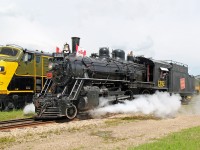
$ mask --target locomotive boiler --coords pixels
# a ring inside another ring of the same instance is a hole
[[[54,53],[53,58],[50,63],[49,66],[48,78],[41,93],[36,95],[33,99],[37,115],[36,118],[55,118],[64,116],[71,120],[76,117],[78,113],[84,112],[94,108],[98,107],[100,98],[105,97],[110,104],[114,104],[120,102],[125,99],[133,99],[134,95],[139,94],[149,94],[153,93],[157,90],[162,91],[166,91],[180,93],[183,98],[193,94],[194,81],[193,77],[188,74],[187,67],[181,64],[176,64],[173,62],[157,61],[140,56],[141,57],[135,57],[131,54],[127,55],[127,60],[125,60],[125,51],[118,49],[112,51],[112,56],[110,56],[109,50],[106,46],[99,49],[99,54],[93,54],[89,57],[80,57],[76,56],[76,48],[79,44],[80,38],[76,37],[72,37],[72,50],[71,52],[67,43],[62,53]],[[177,82],[180,86],[175,85],[171,82]],[[174,73],[176,76],[177,81],[174,80]]]

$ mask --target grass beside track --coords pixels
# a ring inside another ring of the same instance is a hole
[[[131,147],[127,149],[130,150],[200,150],[200,126],[198,127],[196,127],[182,130],[181,132],[173,133],[161,139],[155,139],[156,141],[151,143],[143,144],[137,147]]]
[[[30,114],[24,115],[23,110],[12,110],[14,111],[4,112],[0,112],[0,121],[11,120],[15,119],[19,119],[33,117],[34,115],[35,114]]]

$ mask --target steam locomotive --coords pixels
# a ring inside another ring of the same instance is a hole
[[[35,95],[33,101],[35,106],[35,110],[37,114],[36,118],[44,119],[49,118],[55,118],[64,116],[71,120],[75,118],[78,113],[85,112],[98,106],[100,97],[105,97],[111,105],[120,102],[126,99],[133,99],[136,94],[151,94],[158,90],[159,91],[167,91],[171,93],[178,93],[185,99],[194,93],[194,77],[188,74],[188,66],[174,61],[162,61],[154,60],[150,58],[146,58],[142,56],[134,57],[131,53],[127,56],[127,60],[125,60],[125,51],[118,49],[112,51],[112,57],[110,57],[108,48],[104,47],[100,48],[99,55],[94,53],[89,57],[80,57],[76,56],[76,48],[80,41],[79,37],[72,37],[72,52],[70,51],[68,43],[64,47],[63,53],[54,53],[49,67],[48,78],[43,89],[40,94]]]

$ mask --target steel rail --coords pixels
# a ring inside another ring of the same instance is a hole
[[[31,121],[31,119],[22,121],[21,118],[17,123],[17,120],[11,121],[9,122],[8,120],[7,123],[5,122],[2,124],[0,124],[0,131],[5,130],[18,128],[29,127],[33,126],[42,125],[46,124],[55,123],[55,121],[36,121],[32,119]]]
[[[25,118],[23,119],[16,119],[12,120],[0,121],[0,125],[5,124],[18,122],[31,121],[35,120],[32,118]]]

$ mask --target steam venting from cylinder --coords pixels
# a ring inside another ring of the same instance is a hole
[[[76,46],[79,46],[80,38],[78,37],[72,37],[72,53],[75,54],[76,52]]]

